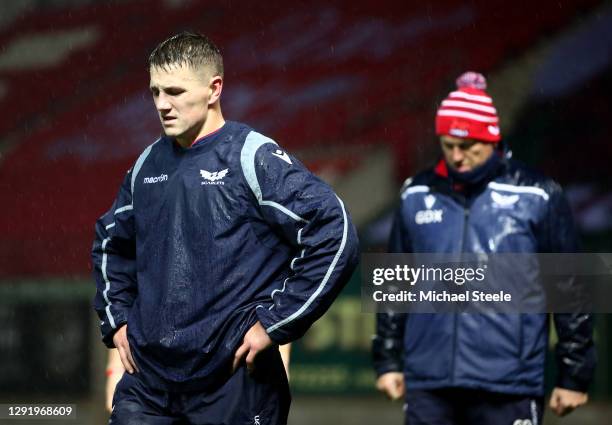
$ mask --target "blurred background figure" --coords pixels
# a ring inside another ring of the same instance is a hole
[[[149,141],[159,135],[158,119],[151,107],[145,60],[151,46],[172,33],[189,29],[207,33],[223,47],[228,84],[223,93],[225,112],[278,140],[335,188],[351,212],[365,250],[384,252],[402,180],[434,162],[439,154],[431,119],[457,75],[466,69],[478,69],[488,77],[488,90],[502,114],[499,128],[516,156],[563,184],[586,250],[612,252],[612,180],[609,167],[612,145],[606,142],[610,132],[609,94],[612,86],[612,5],[602,0],[544,0],[536,2],[472,1],[411,2],[354,0],[297,2],[222,2],[211,8],[208,2],[193,0],[7,0],[0,3],[0,157],[0,388],[3,400],[53,400],[79,403],[79,423],[98,423],[104,416],[106,350],[99,346],[98,322],[91,312],[92,287],[88,263],[93,231],[91,223],[106,209],[126,171]],[[291,424],[402,423],[402,406],[391,407],[375,390],[370,351],[375,317],[361,313],[360,277],[357,273],[332,309],[292,348],[291,385],[294,396]],[[609,401],[612,390],[609,345],[612,335],[608,316],[597,317],[595,335],[600,361],[588,404],[563,420],[563,424],[604,424],[612,411]],[[548,368],[549,382],[554,382],[554,368]],[[546,424],[556,423],[554,415],[546,415]],[[553,331],[550,348],[557,341]],[[164,25],[152,25],[163,17]]]
[[[112,412],[113,402],[113,397],[117,384],[122,377],[125,371],[118,352],[117,349],[108,349],[108,358],[106,372],[105,402],[105,406],[108,412]]]
[[[502,143],[498,113],[489,94],[484,76],[475,72],[466,72],[456,79],[456,87],[441,104],[436,114],[436,130],[442,154],[437,164],[408,179],[402,188],[400,205],[395,214],[389,245],[389,253],[486,253],[578,253],[578,242],[571,212],[559,185],[512,159]],[[546,350],[548,343],[549,318],[547,314],[381,314],[377,315],[376,335],[373,341],[374,366],[378,375],[376,387],[392,399],[405,398],[406,425],[438,425],[468,424],[542,423]],[[550,408],[560,417],[587,403],[587,391],[592,381],[596,363],[593,339],[593,314],[553,314],[559,340],[556,347],[558,376],[550,401]],[[514,278],[526,285],[539,270],[537,266],[516,271]],[[578,284],[573,280],[572,293],[579,294]]]

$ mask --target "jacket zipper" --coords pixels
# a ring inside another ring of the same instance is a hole
[[[458,314],[461,314],[457,312],[453,314],[454,318],[453,341],[453,346],[451,362],[451,384],[454,384],[455,378],[455,363],[457,347]],[[461,257],[465,251],[467,229],[470,213],[470,209],[464,203],[464,220],[462,230],[462,235],[460,251]]]

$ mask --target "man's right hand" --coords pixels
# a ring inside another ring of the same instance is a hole
[[[577,408],[587,403],[588,399],[588,394],[584,392],[575,391],[558,387],[554,387],[549,404],[551,409],[560,417],[567,415]]]
[[[124,324],[119,328],[113,336],[113,342],[118,351],[121,361],[126,371],[131,374],[138,370],[135,363],[131,353],[127,336],[127,324]]]
[[[405,386],[403,373],[399,372],[387,372],[378,377],[376,384],[376,388],[380,391],[384,393],[392,400],[397,400],[403,398],[405,391]]]

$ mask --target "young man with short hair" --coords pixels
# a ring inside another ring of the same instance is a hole
[[[436,166],[407,180],[403,188],[390,239],[390,252],[443,253],[572,253],[578,249],[570,210],[559,184],[508,158],[500,147],[499,119],[482,75],[468,71],[457,79],[457,88],[441,104],[436,116],[436,132],[440,139],[442,158]],[[544,314],[458,314],[377,314],[377,334],[373,342],[374,365],[378,375],[377,388],[393,399],[406,398],[406,423],[413,425],[439,425],[542,424],[545,361],[548,343],[548,316]],[[592,379],[595,363],[595,353],[592,336],[594,318],[589,314],[553,314],[559,340],[557,346],[558,379],[550,401],[551,409],[559,415],[564,415],[587,402],[587,389]],[[424,208],[437,210],[439,219],[425,222],[415,219]],[[517,279],[528,281],[536,270],[517,270]]]
[[[349,278],[357,262],[358,243],[356,233],[344,205],[331,188],[270,139],[243,124],[224,120],[219,102],[223,86],[223,63],[219,50],[206,36],[183,32],[162,42],[149,57],[150,89],[165,135],[144,150],[127,174],[111,209],[98,220],[92,255],[97,288],[94,306],[100,318],[103,341],[109,347],[116,347],[126,371],[115,391],[111,424],[143,423],[286,424],[290,400],[288,385],[277,346],[299,338],[326,311]]]

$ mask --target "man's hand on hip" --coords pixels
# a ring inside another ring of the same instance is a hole
[[[559,416],[564,416],[570,413],[577,408],[587,403],[589,394],[581,392],[555,387],[550,398],[550,408]]]
[[[248,371],[252,371],[254,367],[254,361],[257,354],[273,345],[273,342],[259,321],[258,321],[248,330],[244,337],[242,345],[237,350],[233,361],[232,372],[236,371],[240,363],[246,355],[246,363]]]
[[[384,393],[392,400],[396,400],[400,399],[404,396],[405,392],[405,386],[403,373],[399,372],[387,372],[378,377],[376,384],[376,388],[380,391]]]
[[[113,336],[113,342],[115,346],[118,350],[121,361],[126,371],[131,374],[138,370],[131,353],[127,336],[127,324],[124,324],[119,328]]]

